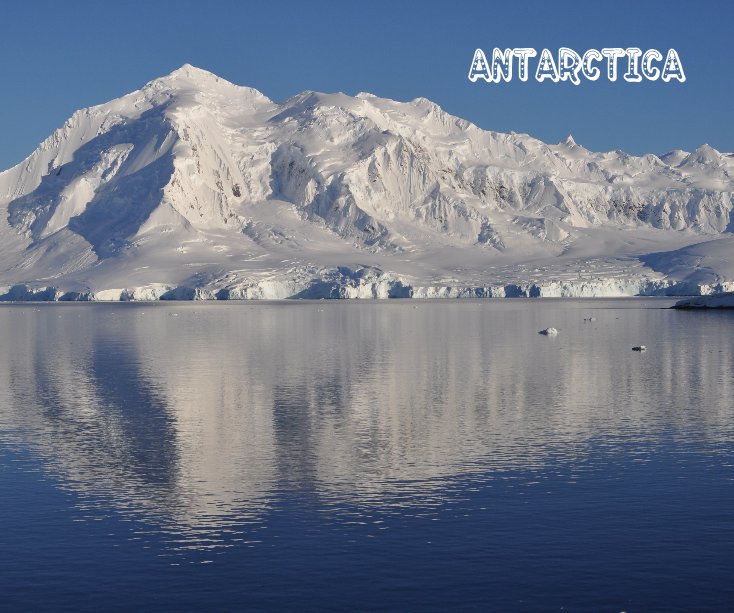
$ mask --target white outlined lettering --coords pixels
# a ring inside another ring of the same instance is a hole
[[[639,83],[643,81],[655,81],[661,78],[666,83],[675,80],[684,84],[686,77],[681,59],[676,50],[672,48],[668,50],[664,60],[661,52],[656,49],[643,50],[638,47],[607,47],[600,49],[588,49],[582,54],[568,47],[560,47],[556,54],[544,47],[539,54],[534,48],[495,48],[489,54],[478,48],[474,51],[468,75],[469,82],[475,83],[480,80],[496,84],[512,81],[514,76],[521,82],[529,82],[531,73],[534,69],[535,80],[540,83],[549,80],[554,83],[569,82],[577,86],[584,80],[594,82],[606,75],[607,80],[613,82],[620,80],[630,83]]]
[[[541,82],[547,78],[549,78],[554,82],[559,82],[559,77],[558,72],[551,52],[547,49],[543,49],[539,60],[536,72],[536,81]]]

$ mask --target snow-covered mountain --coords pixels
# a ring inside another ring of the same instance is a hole
[[[230,298],[559,295],[619,295],[665,293],[708,293],[734,288],[733,154],[723,154],[704,144],[695,151],[633,157],[620,151],[594,154],[571,139],[552,146],[524,134],[489,132],[448,114],[426,98],[402,103],[363,93],[353,96],[305,92],[278,104],[252,88],[237,86],[203,70],[187,65],[121,98],[77,112],[20,164],[0,174],[0,294],[5,299]]]

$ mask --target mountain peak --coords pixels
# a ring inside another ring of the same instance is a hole
[[[236,86],[213,73],[186,63],[177,69],[166,75],[155,79],[148,83],[146,87],[152,87],[156,89],[205,89],[219,85],[223,85]]]
[[[179,68],[164,76],[155,79],[146,84],[143,91],[156,97],[162,94],[166,97],[173,95],[178,96],[182,94],[192,94],[199,99],[199,94],[221,96],[228,98],[235,97],[241,100],[243,96],[248,99],[265,103],[272,102],[258,90],[253,88],[237,85],[207,70],[185,63]]]
[[[204,80],[210,80],[221,81],[220,77],[213,73],[204,69],[199,68],[188,63],[186,63],[162,78],[167,79],[179,79]]]
[[[713,147],[706,143],[704,143],[695,150],[695,152],[700,153],[708,154],[717,156],[721,153]]]
[[[721,154],[719,151],[707,144],[703,144],[696,149],[683,160],[681,164],[682,166],[703,165],[717,165],[721,160]]]

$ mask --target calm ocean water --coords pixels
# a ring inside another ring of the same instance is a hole
[[[0,313],[0,606],[4,610],[233,610],[566,610],[573,611],[732,610],[734,606],[734,313],[668,311],[671,300],[580,301],[546,300],[2,305]],[[555,339],[536,333],[549,325],[560,329]],[[638,343],[648,346],[644,354],[630,351]]]

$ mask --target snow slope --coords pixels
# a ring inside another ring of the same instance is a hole
[[[489,132],[450,115],[425,98],[402,103],[363,93],[353,96],[305,92],[278,104],[252,88],[237,86],[203,70],[187,65],[121,98],[77,112],[20,164],[0,174],[0,299],[88,299],[509,296],[523,295],[594,296],[672,293],[710,293],[734,288],[732,203],[734,154],[723,154],[706,145],[694,151],[635,157],[621,152],[593,153],[569,139],[552,146],[526,135]]]

